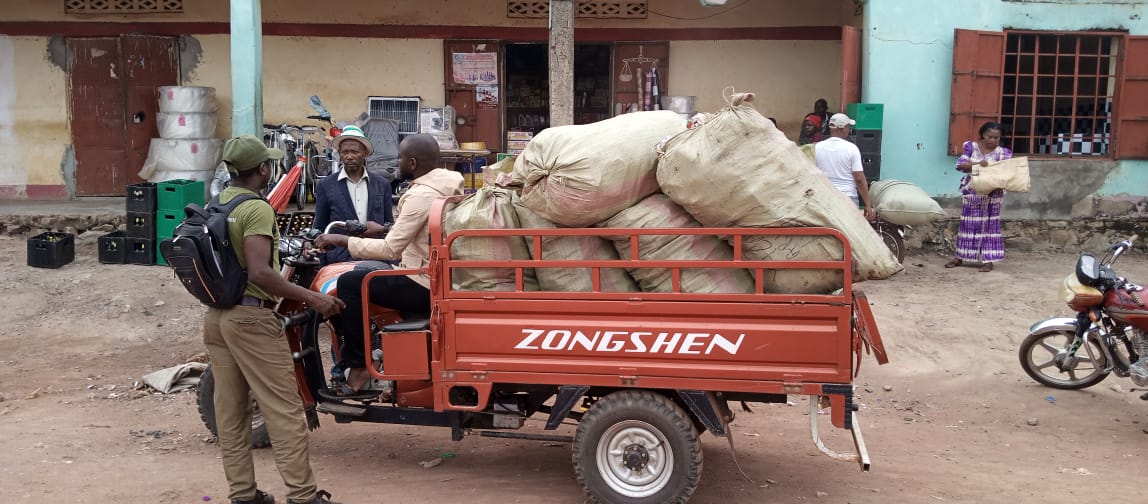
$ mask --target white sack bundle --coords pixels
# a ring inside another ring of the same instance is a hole
[[[542,241],[542,258],[546,260],[617,260],[619,256],[612,242],[599,236],[543,236]],[[534,272],[538,280],[539,290],[546,291],[566,291],[589,292],[593,289],[592,270],[588,268],[535,268]],[[605,292],[636,292],[640,289],[631,277],[621,268],[602,268],[600,272],[600,291]],[[553,229],[559,227],[519,203],[514,205],[521,229]],[[533,245],[529,239],[525,242],[533,259],[537,259],[534,255]]]
[[[217,115],[213,112],[198,113],[194,112],[184,112],[176,113],[158,112],[156,116],[157,126],[160,137],[167,139],[198,139],[214,137],[217,123]]]
[[[567,227],[588,227],[612,216],[658,190],[655,171],[658,160],[655,145],[662,138],[685,130],[685,121],[675,113],[668,111],[630,113],[591,124],[552,127],[542,131],[530,141],[515,162],[514,179],[522,184],[521,197],[524,205],[548,220]]]
[[[718,237],[710,235],[651,235],[639,237],[639,259],[684,261],[695,260],[731,260],[734,254],[730,245]],[[611,228],[696,228],[702,226],[682,208],[662,194],[654,194],[644,199],[636,205],[622,211],[598,226]],[[681,271],[681,291],[696,293],[753,293],[755,281],[745,269],[682,269]],[[633,268],[628,270],[644,292],[672,292],[672,273],[670,269],[654,268]],[[630,237],[619,235],[613,240],[619,256],[624,259],[630,259]]]
[[[518,222],[513,206],[513,191],[490,187],[484,187],[447,209],[443,224],[445,235],[464,229],[518,229]],[[471,237],[456,238],[451,247],[451,258],[458,260],[530,260],[528,245],[523,237]],[[515,268],[454,268],[452,272],[452,287],[457,290],[478,291],[515,291]],[[537,282],[532,269],[525,269],[524,274],[524,290],[538,290]]]
[[[160,86],[158,90],[158,104],[159,112],[170,113],[179,113],[183,112],[200,113],[215,112],[217,108],[215,88],[199,86]]]
[[[848,238],[853,250],[855,281],[886,278],[901,270],[901,266],[858,209],[832,185],[807,156],[766,118],[742,101],[752,101],[752,94],[734,94],[729,101],[730,105],[701,124],[666,141],[657,172],[662,191],[704,225],[710,227],[827,227],[839,230]],[[796,237],[745,240],[745,259],[757,260],[839,260],[844,252],[838,241],[830,237]],[[766,291],[784,293],[828,293],[842,286],[841,273],[828,270],[775,270],[767,279]]]
[[[870,196],[873,206],[882,220],[899,225],[918,225],[932,222],[946,216],[941,206],[920,187],[909,182],[897,180],[883,180],[874,182],[869,187]]]

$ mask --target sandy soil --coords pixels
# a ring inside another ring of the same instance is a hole
[[[885,503],[970,502],[1126,502],[1128,494],[1140,495],[1148,462],[1148,403],[1139,400],[1130,381],[1113,377],[1087,391],[1065,392],[1037,386],[1017,366],[1016,348],[1032,321],[1067,312],[1056,298],[1058,282],[1070,271],[1075,256],[1014,253],[991,274],[971,268],[943,269],[945,258],[928,252],[909,256],[905,272],[891,280],[861,284],[869,294],[893,363],[879,368],[871,357],[864,361],[859,379],[860,418],[873,461],[872,473],[822,456],[809,441],[807,404],[755,406],[756,414],[739,414],[734,425],[738,462],[752,481],[739,474],[724,438],[704,436],[705,470],[693,502],[723,504],[770,502]],[[78,241],[76,262],[57,270],[27,268],[25,240],[0,237],[0,345],[0,496],[24,502],[159,503],[226,502],[226,489],[215,444],[197,416],[194,393],[159,395],[132,388],[142,374],[184,362],[203,351],[198,335],[202,310],[163,267],[97,264],[94,234]],[[446,430],[403,426],[337,425],[327,417],[312,438],[313,461],[320,484],[344,503],[581,503],[585,500],[571,470],[570,445],[471,437],[454,444]],[[282,498],[284,490],[268,450],[256,455],[261,485]],[[1123,258],[1117,270],[1148,282],[1148,261],[1142,252]],[[852,449],[846,432],[832,430],[827,441],[838,450]],[[424,469],[418,462],[446,456],[439,466]],[[527,424],[541,431],[540,420]]]

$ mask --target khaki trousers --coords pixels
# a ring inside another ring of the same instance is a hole
[[[229,499],[249,500],[253,498],[257,489],[252,455],[251,406],[249,393],[254,395],[269,431],[275,463],[288,490],[288,502],[311,502],[316,494],[316,485],[309,461],[308,430],[294,372],[294,366],[281,323],[272,310],[259,307],[237,306],[229,309],[209,308],[204,325],[204,341],[211,359],[215,383],[215,415],[225,475],[229,482]]]

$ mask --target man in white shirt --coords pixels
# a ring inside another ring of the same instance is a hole
[[[394,221],[391,187],[388,181],[381,174],[371,175],[366,166],[366,159],[372,152],[372,144],[359,127],[349,125],[344,128],[342,134],[336,138],[334,143],[339,152],[342,169],[335,175],[325,177],[318,182],[315,189],[316,201],[314,226],[322,231],[330,222],[357,220],[363,223],[372,222],[386,226]],[[325,265],[354,259],[344,247],[325,253],[321,259]]]
[[[865,179],[859,148],[847,139],[849,128],[856,123],[844,113],[835,113],[829,120],[830,137],[816,144],[815,153],[815,162],[819,169],[827,176],[834,186],[853,201],[856,206],[859,202],[857,196],[860,192],[860,202],[863,202],[865,215],[868,220],[876,220],[876,213],[871,204],[866,177]]]

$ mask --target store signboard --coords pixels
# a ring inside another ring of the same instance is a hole
[[[498,79],[497,52],[479,52],[475,53],[452,53],[452,71],[454,83],[469,85],[497,85]]]

